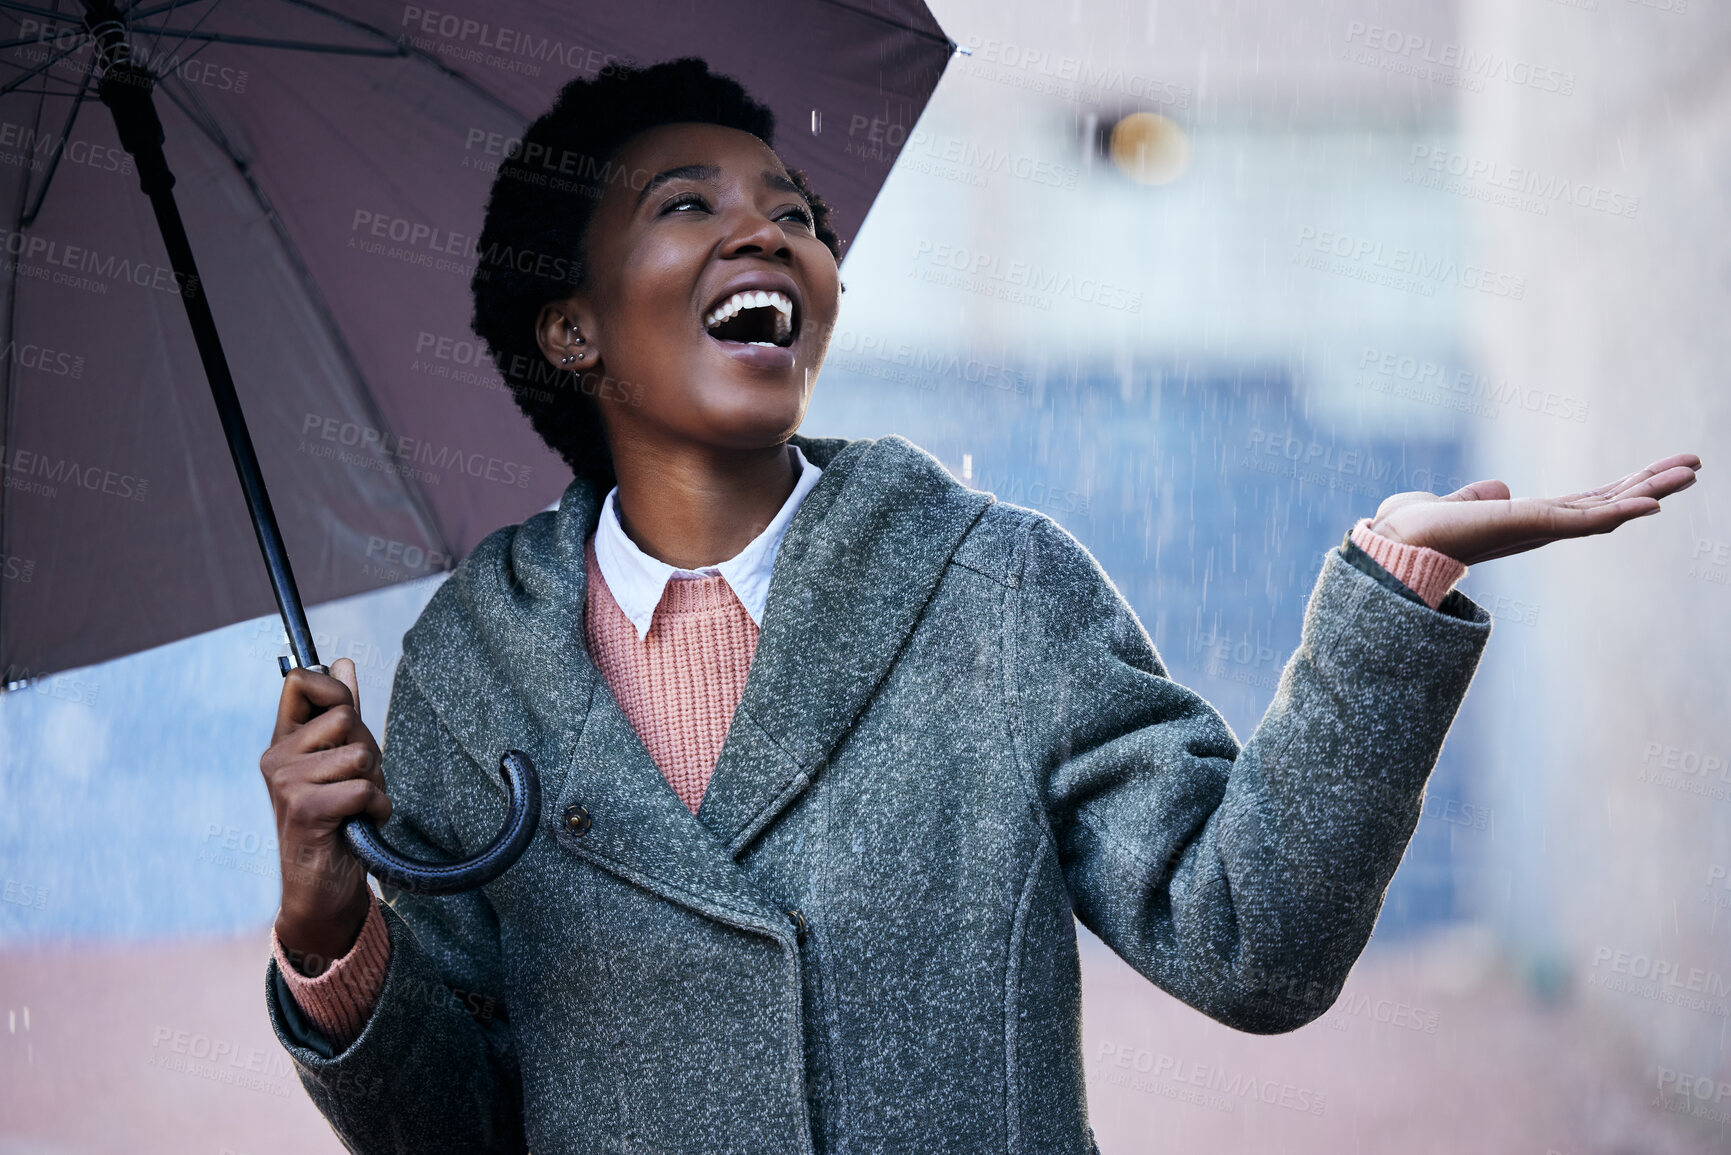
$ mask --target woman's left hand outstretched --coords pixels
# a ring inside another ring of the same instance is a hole
[[[1702,462],[1695,454],[1675,454],[1596,489],[1554,498],[1511,498],[1507,485],[1497,479],[1476,482],[1444,496],[1418,491],[1394,494],[1382,502],[1369,528],[1395,541],[1429,547],[1467,565],[1533,549],[1561,539],[1607,533],[1628,520],[1658,512],[1659,499],[1693,485]]]

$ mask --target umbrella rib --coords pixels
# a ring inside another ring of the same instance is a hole
[[[910,33],[932,42],[943,44],[953,54],[958,44],[946,34],[935,36],[924,30],[915,28],[887,16],[857,7],[842,0],[821,0],[821,2],[890,26],[901,31]]]
[[[465,74],[451,67],[436,56],[416,47],[405,37],[401,38],[392,36],[388,32],[343,13],[332,10],[310,0],[281,0],[286,4],[307,10],[402,46],[404,55],[430,65],[494,106],[515,118],[527,121],[534,117],[514,107]]]
[[[207,2],[207,0],[167,0],[169,1],[146,9],[129,9],[125,14],[130,19],[139,19],[156,15],[193,4]]]
[[[91,76],[87,72],[80,86],[50,160],[48,168],[33,203],[20,217],[20,227],[31,225],[40,211],[48,190],[56,173],[74,124],[88,92]]]
[[[179,91],[184,85],[157,85],[231,162],[269,222],[308,299],[354,380],[361,403],[383,438],[388,440],[389,428],[383,412],[328,303],[278,212],[255,178],[250,163],[236,151],[192,90]],[[432,543],[436,543],[441,555],[449,559],[456,555],[418,480],[410,471],[398,474],[404,484],[404,488]],[[186,107],[186,99],[199,106],[196,112]]]
[[[186,64],[195,59],[205,51],[212,46],[213,41],[206,41],[197,48],[193,50],[183,59],[176,62],[170,70],[182,68]]]
[[[189,29],[184,30],[187,35],[199,28],[208,17],[219,8],[223,0],[214,0],[210,7],[200,13]],[[162,56],[161,47],[163,36],[158,34],[152,44],[149,52],[152,59],[158,59]],[[131,33],[138,30],[133,22],[141,17],[142,13],[128,13],[128,40],[132,40]],[[172,61],[172,55],[187,41],[184,35],[167,53]]]
[[[128,34],[141,33],[158,37],[179,36],[182,44],[188,39],[206,40],[211,42],[331,54],[388,57],[412,55],[414,51],[404,42],[392,41],[392,47],[387,49],[353,45],[330,44],[214,32],[198,32],[195,27],[215,10],[214,6],[201,15],[192,29],[128,24]],[[18,3],[13,0],[0,0],[0,10],[12,11],[64,21],[69,19],[69,14]],[[151,11],[160,12],[181,5],[172,2]],[[83,31],[82,24],[70,23],[66,27]],[[14,46],[35,42],[27,38]]]
[[[44,73],[49,68],[85,46],[85,42],[81,41],[57,53],[0,87],[0,96],[13,91],[21,84],[40,73]],[[44,76],[45,81],[59,79]],[[70,95],[69,92],[56,95]],[[70,84],[70,80],[64,82]]]
[[[169,0],[146,10],[127,10],[124,14],[130,21],[156,15],[192,4],[210,2],[210,0]],[[0,49],[5,49],[41,43],[41,35],[0,42]],[[68,30],[85,31],[82,24],[73,21],[54,31]],[[74,19],[70,13],[57,13],[58,18],[70,20]],[[207,10],[195,23],[194,27],[210,14]],[[8,4],[0,4],[0,8],[12,7]],[[217,0],[211,10],[222,1]]]
[[[134,26],[129,30],[161,36],[179,35],[183,41],[190,39],[221,43],[338,55],[354,55],[380,57],[393,57],[410,55],[410,50],[400,47],[385,49],[354,45],[325,44],[306,41],[295,41],[213,32],[203,32],[163,27]]]
[[[16,2],[16,0],[0,0],[0,10],[6,10],[58,20],[76,19],[73,14]],[[75,22],[74,26],[82,29],[82,25]]]

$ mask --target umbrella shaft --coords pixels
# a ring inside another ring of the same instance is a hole
[[[124,63],[108,70],[100,86],[102,100],[112,111],[123,146],[135,157],[141,184],[153,206],[250,515],[280,613],[297,665],[316,668],[319,660],[286,551],[215,324],[172,191],[174,180],[162,151],[163,131],[152,102],[150,74]]]
[[[286,550],[227,363],[171,189],[164,187],[150,196],[177,277],[226,440],[242,488],[273,591],[297,665],[308,668],[320,664]]]

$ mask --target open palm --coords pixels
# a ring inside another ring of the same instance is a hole
[[[1402,492],[1383,500],[1369,528],[1399,542],[1432,548],[1466,565],[1534,549],[1560,539],[1607,533],[1628,520],[1658,512],[1659,499],[1693,485],[1701,462],[1697,455],[1676,454],[1593,490],[1552,498],[1512,498],[1506,484],[1496,479],[1476,482],[1443,496],[1421,491]]]

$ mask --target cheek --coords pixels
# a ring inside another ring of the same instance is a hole
[[[806,262],[806,282],[811,288],[815,314],[820,312],[825,315],[818,318],[833,321],[839,310],[840,296],[839,270],[825,247],[819,241],[820,253]]]
[[[610,282],[605,303],[606,329],[616,358],[623,356],[636,363],[658,360],[676,354],[677,338],[690,329],[692,276],[684,263],[667,253],[640,251],[628,256],[624,273]]]
[[[619,300],[628,317],[663,317],[671,312],[687,312],[690,279],[678,262],[658,254],[648,254],[632,262],[621,282]]]

